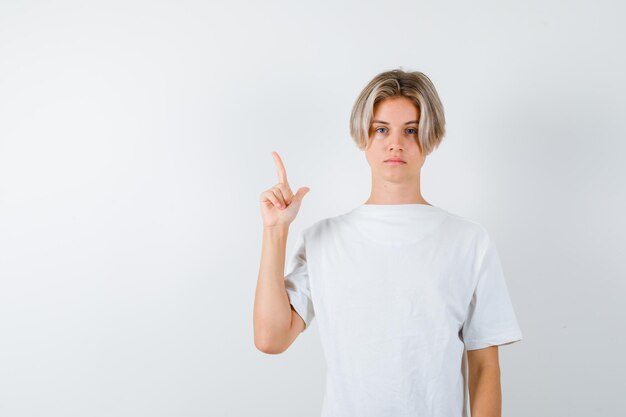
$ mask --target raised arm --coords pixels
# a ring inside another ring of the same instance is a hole
[[[289,226],[298,213],[304,195],[310,190],[306,187],[301,187],[294,196],[288,183],[285,168],[280,157],[276,152],[272,152],[278,175],[279,183],[260,194],[261,213],[263,221],[263,237],[261,259],[255,297],[253,318],[254,328],[254,344],[260,351],[272,354],[281,353],[287,349],[304,328],[304,322],[291,306],[285,286],[284,279],[286,248]]]

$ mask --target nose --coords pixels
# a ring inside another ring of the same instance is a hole
[[[399,150],[397,149],[403,150],[404,148],[402,135],[397,133],[389,135],[389,139],[388,148],[390,150]]]

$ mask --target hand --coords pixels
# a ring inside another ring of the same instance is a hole
[[[286,171],[280,157],[276,152],[271,152],[277,169],[279,182],[274,186],[265,191],[260,194],[261,211],[264,227],[287,226],[294,220],[299,210],[303,197],[310,189],[307,187],[300,187],[294,196],[287,181]]]

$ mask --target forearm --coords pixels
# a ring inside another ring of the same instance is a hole
[[[291,308],[284,281],[285,256],[288,231],[288,226],[270,228],[264,226],[261,260],[256,290],[254,308],[254,338],[256,346],[265,348],[269,346],[282,343],[281,338],[287,334],[291,324]]]
[[[470,370],[468,385],[470,397],[470,408],[472,417],[501,417],[501,394],[500,371],[499,366],[483,366],[478,369]]]

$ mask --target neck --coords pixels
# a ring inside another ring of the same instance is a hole
[[[370,195],[365,204],[426,204],[431,205],[423,197],[421,193],[420,180],[419,176],[408,182],[394,182],[378,179],[372,179],[372,187]]]

